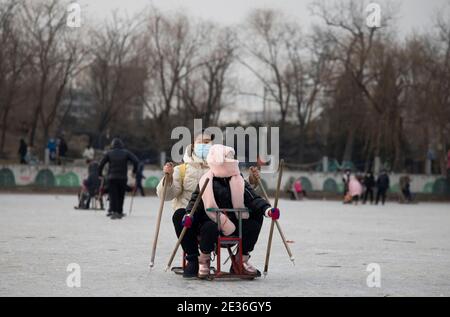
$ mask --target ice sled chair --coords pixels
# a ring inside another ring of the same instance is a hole
[[[103,193],[103,181],[100,186],[100,187],[95,190],[95,193],[90,193],[84,183],[78,194],[78,206],[75,207],[75,209],[82,209],[89,210],[87,209],[100,210],[104,210]]]
[[[261,275],[252,275],[245,273],[242,260],[243,257],[242,252],[242,212],[249,212],[247,208],[241,209],[234,209],[208,208],[206,212],[216,213],[217,224],[220,232],[221,225],[219,216],[221,212],[225,214],[230,213],[237,213],[238,223],[238,236],[225,236],[219,235],[216,246],[216,267],[211,269],[213,279],[244,279],[253,280]],[[221,250],[225,248],[228,252],[229,258],[227,259],[231,260],[232,273],[222,271],[222,265],[229,261],[227,260],[222,264],[223,256]],[[183,254],[183,270],[186,265],[185,254]],[[235,250],[232,250],[233,246],[235,246]]]

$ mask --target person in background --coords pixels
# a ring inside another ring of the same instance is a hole
[[[306,192],[303,188],[300,177],[293,183],[293,192],[296,200],[300,200],[307,196],[306,193]]]
[[[113,219],[121,219],[123,216],[123,206],[125,194],[127,187],[128,162],[133,163],[133,173],[136,174],[139,161],[136,156],[125,148],[123,142],[118,138],[114,138],[112,142],[112,149],[106,153],[100,163],[98,176],[102,177],[103,169],[107,163],[109,164],[108,175],[108,182],[107,183],[110,207],[107,216],[109,216]]]
[[[377,189],[376,204],[377,206],[381,198],[382,205],[383,204],[384,206],[386,199],[386,195],[388,190],[390,186],[390,180],[386,170],[384,169],[379,176],[377,180]]]
[[[26,163],[30,165],[35,165],[39,164],[39,161],[36,155],[35,155],[33,146],[28,146],[27,149],[27,153],[25,159]]]
[[[363,190],[362,186],[358,179],[353,175],[351,175],[350,178],[348,186],[348,192],[351,197],[351,201],[356,205],[358,205],[359,199],[361,197]]]
[[[95,151],[92,145],[90,143],[85,149],[82,156],[86,161],[87,164],[94,160],[95,155]]]
[[[27,150],[27,145],[24,139],[22,138],[21,137],[18,152],[20,159],[20,164],[27,164],[26,160]]]
[[[49,154],[49,158],[52,162],[56,160],[57,156],[57,143],[55,139],[53,138],[51,138],[48,140],[47,147]]]
[[[350,179],[351,171],[348,169],[346,169],[343,176],[342,180],[344,184],[344,196],[346,196],[348,191],[348,187]]]
[[[145,196],[144,188],[143,187],[142,182],[145,177],[143,173],[144,171],[144,163],[142,162],[141,161],[138,165],[138,166],[135,178],[136,184],[136,188],[135,190],[140,192],[141,196]]]
[[[370,203],[373,204],[374,198],[374,197],[375,177],[371,171],[369,171],[365,176],[363,182],[363,184],[365,188],[363,199],[363,204],[366,204],[368,197],[370,197]]]
[[[98,171],[99,165],[97,162],[94,161],[89,164],[88,169],[88,177],[83,181],[83,185],[79,194],[79,204],[77,209],[90,209],[92,199],[96,199],[96,197],[100,198],[101,182]],[[103,201],[99,199],[100,204],[100,208],[103,209]]]
[[[63,135],[62,135],[58,138],[57,143],[57,149],[58,165],[61,165],[62,161],[65,159],[67,151],[68,151],[68,147]]]
[[[411,178],[407,175],[405,175],[400,178],[399,183],[402,195],[401,200],[407,203],[411,203],[412,201],[412,195],[410,189]]]
[[[351,173],[352,172],[348,169],[346,169],[342,178],[344,189],[343,193],[344,199],[343,203],[346,204],[351,203],[351,197],[349,194],[349,185]]]

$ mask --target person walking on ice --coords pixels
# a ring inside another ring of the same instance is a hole
[[[376,201],[376,205],[378,205],[381,199],[382,205],[384,205],[385,204],[387,191],[389,190],[390,184],[390,180],[386,170],[384,169],[378,177],[377,182],[377,190]]]
[[[131,162],[133,165],[133,173],[136,174],[139,162],[136,156],[125,148],[123,142],[118,138],[112,139],[112,149],[106,153],[100,163],[99,170],[99,176],[102,176],[105,165],[109,163],[108,176],[108,192],[110,208],[107,215],[111,217],[111,219],[121,219],[123,216],[123,206],[125,194],[127,186],[128,163]]]
[[[183,230],[182,220],[186,213],[185,209],[198,185],[200,179],[209,169],[206,159],[215,137],[203,131],[196,136],[192,144],[187,147],[183,159],[183,164],[174,167],[173,163],[166,163],[162,171],[168,176],[169,183],[166,190],[165,201],[172,201],[172,208],[174,212],[172,219],[175,230],[177,234]],[[184,238],[181,245],[186,255],[187,264],[184,270],[183,276],[187,278],[196,277],[198,273],[198,258],[199,254],[197,237],[188,233]],[[257,167],[250,167],[249,183],[256,189],[258,183],[259,173]],[[157,194],[159,198],[163,197],[164,182],[167,180],[163,177],[157,187]]]
[[[366,204],[368,197],[370,200],[370,204],[373,204],[374,198],[374,192],[373,188],[375,187],[375,179],[372,172],[370,170],[365,176],[363,182],[363,184],[365,188],[363,198],[363,204]]]

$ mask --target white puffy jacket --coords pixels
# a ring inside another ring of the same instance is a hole
[[[173,180],[172,184],[167,187],[165,201],[169,201],[172,200],[172,206],[174,211],[187,206],[192,194],[198,185],[199,180],[208,169],[207,163],[193,153],[191,155],[191,146],[188,146],[184,155],[183,160],[186,165],[185,176],[184,174],[183,184],[181,183],[180,166],[176,166],[174,169]],[[164,177],[159,183],[157,187],[157,193],[158,197],[162,197]]]

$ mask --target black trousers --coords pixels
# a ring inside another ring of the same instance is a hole
[[[378,204],[381,198],[381,200],[383,205],[385,204],[386,198],[387,189],[381,188],[379,188],[377,192],[376,200],[376,204]]]
[[[110,179],[108,185],[108,191],[110,207],[109,210],[112,212],[119,213],[123,213],[123,206],[124,200],[127,184],[127,180],[125,179]]]
[[[144,187],[143,189],[142,183],[141,181],[137,181],[136,184],[136,191],[139,191],[141,195],[141,196],[145,196]]]
[[[364,205],[367,201],[368,197],[370,197],[370,201],[371,205],[373,203],[374,195],[373,188],[366,188],[366,190],[365,190],[363,199]]]
[[[218,225],[208,217],[205,212],[202,212],[194,215],[194,219],[192,227],[186,231],[186,233],[181,243],[184,252],[189,256],[195,256],[199,255],[198,248],[203,253],[209,253],[215,250],[219,233]],[[256,212],[250,212],[250,218],[242,221],[242,251],[245,255],[252,251],[257,241],[262,227],[263,219],[263,215]],[[177,236],[179,237],[183,229],[182,220],[186,213],[185,209],[179,209],[174,214],[172,218]],[[238,236],[238,223],[236,219],[231,218],[236,227],[236,231],[231,235]]]
[[[410,202],[412,201],[412,195],[410,190],[408,189],[410,188],[406,188],[402,190],[402,193],[406,200]]]

